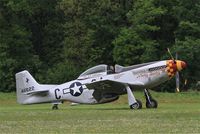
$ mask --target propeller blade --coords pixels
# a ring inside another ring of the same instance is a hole
[[[176,61],[178,58],[178,53],[176,51]]]
[[[188,83],[187,79],[185,79],[184,84],[185,85],[187,85],[187,81]]]
[[[178,70],[176,73],[176,92],[180,92],[180,78]],[[178,55],[177,51],[175,56],[176,60],[178,59]]]
[[[180,92],[180,81],[179,72],[176,72],[176,92]]]
[[[174,61],[174,58],[171,53],[168,47],[167,50],[172,60]]]

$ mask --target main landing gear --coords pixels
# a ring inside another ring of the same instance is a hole
[[[140,100],[135,99],[135,98],[129,86],[127,85],[126,84],[126,88],[128,96],[128,103],[130,107],[130,109],[141,109],[142,108],[142,104]]]
[[[150,93],[147,89],[144,89],[144,92],[146,100],[146,108],[157,108],[158,106],[158,104],[156,100],[152,98],[151,94]]]
[[[136,99],[135,98],[129,86],[127,85],[125,85],[128,97],[128,103],[130,107],[130,109],[141,109],[142,107],[142,102],[140,100]],[[144,91],[144,92],[146,100],[146,108],[157,108],[158,106],[158,104],[156,100],[152,98],[151,94],[150,93],[146,88]]]

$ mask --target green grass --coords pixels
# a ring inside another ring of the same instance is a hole
[[[59,106],[60,110],[51,110],[51,104],[29,105],[20,105],[16,103],[16,98],[14,93],[6,94],[0,93],[0,133],[9,133],[14,134],[18,133],[23,134],[32,133],[36,134],[41,133],[55,134],[56,133],[102,133],[154,133],[200,133],[200,93],[196,92],[188,93],[160,93],[152,92],[153,97],[157,99],[159,103],[158,109],[146,109],[145,106],[143,94],[140,92],[136,92],[136,98],[142,98],[143,104],[143,109],[139,110],[130,110],[127,104],[127,96],[125,95],[121,97],[118,101],[111,103],[107,104],[95,105],[86,105],[70,106],[67,102]]]

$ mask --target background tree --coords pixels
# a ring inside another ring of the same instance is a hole
[[[199,24],[200,2],[193,0],[170,0],[166,1],[160,0],[102,0],[95,1],[91,0],[12,0],[1,0],[0,5],[0,91],[6,92],[15,91],[15,73],[25,69],[30,71],[36,79],[42,83],[61,83],[76,78],[81,72],[90,67],[99,64],[104,64],[115,65],[113,64],[129,65],[158,60],[169,59],[169,56],[165,48],[170,48],[174,56],[177,51],[179,54],[179,58],[188,62],[188,68],[182,74],[182,79],[188,78],[189,84],[189,88],[193,87],[199,79],[200,74],[199,55],[200,51],[199,46],[200,28]],[[172,80],[155,88],[161,91],[174,91],[175,83],[172,78]]]
[[[159,48],[157,47],[162,47],[156,39],[160,37],[155,37],[157,32],[161,29],[157,22],[166,12],[165,9],[164,9],[160,7],[156,7],[153,0],[147,1],[143,0],[145,1],[135,1],[135,2],[131,10],[126,14],[128,18],[129,25],[121,29],[120,34],[113,42],[114,46],[114,58],[116,62],[125,65],[135,64],[149,61],[158,60],[159,54]]]

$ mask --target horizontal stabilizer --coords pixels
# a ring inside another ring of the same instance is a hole
[[[25,95],[47,95],[49,91],[50,90],[41,90],[39,91],[33,91],[25,93]]]

